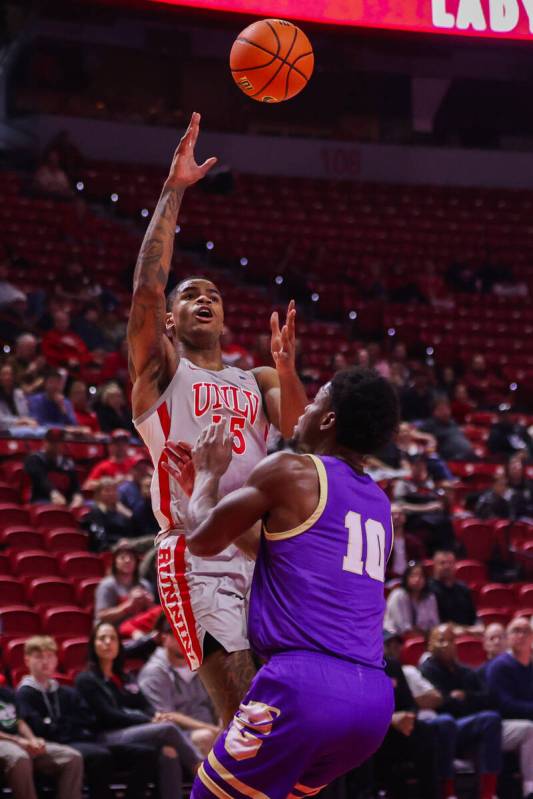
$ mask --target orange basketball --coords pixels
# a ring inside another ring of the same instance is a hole
[[[262,102],[276,103],[290,99],[303,90],[312,75],[314,64],[314,56],[311,44],[306,35],[296,26],[288,21],[277,19],[265,19],[252,24],[242,31],[233,44],[230,55],[230,66],[233,77],[238,87],[252,99]]]

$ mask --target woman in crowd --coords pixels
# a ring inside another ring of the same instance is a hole
[[[423,565],[419,562],[411,562],[404,573],[401,586],[393,590],[388,598],[384,623],[384,628],[393,633],[402,635],[408,632],[426,634],[440,623],[435,595],[429,590],[427,578]]]
[[[150,745],[156,748],[158,753],[158,799],[177,799],[181,796],[182,774],[182,765],[193,775],[202,759],[200,754],[177,726],[169,722],[161,722],[131,674],[126,674],[123,667],[124,652],[117,630],[109,622],[97,622],[90,639],[88,650],[88,669],[77,677],[76,686],[94,714],[101,733],[99,737],[102,742],[108,744],[135,744]]]
[[[103,390],[101,394],[100,401],[96,406],[96,411],[101,430],[110,434],[113,430],[120,429],[124,429],[134,432],[134,429],[131,417],[131,411],[126,400],[124,392],[118,383],[112,382],[107,385]]]

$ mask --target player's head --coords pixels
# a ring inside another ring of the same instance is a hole
[[[337,373],[330,382],[321,388],[298,421],[294,431],[294,443],[299,450],[306,452],[345,449],[362,456],[372,454],[388,443],[395,431],[399,420],[399,405],[396,393],[392,385],[375,371],[360,367],[354,367]]]
[[[221,293],[213,282],[203,277],[192,276],[181,281],[170,293],[167,298],[167,313],[166,324],[167,332],[174,338],[186,345],[200,349],[210,349],[218,343],[222,333],[224,322],[224,317]]]

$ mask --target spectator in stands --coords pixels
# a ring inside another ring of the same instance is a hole
[[[110,433],[118,429],[134,431],[131,415],[131,410],[128,406],[123,390],[117,383],[113,382],[107,385],[102,391],[100,400],[96,407],[96,411],[102,432]]]
[[[141,499],[136,504],[133,510],[131,520],[133,526],[139,536],[148,536],[152,538],[159,532],[160,526],[155,517],[153,512],[151,494],[151,485],[152,479],[151,475],[146,475],[141,482]]]
[[[431,415],[434,393],[430,385],[429,376],[425,370],[420,369],[413,374],[412,380],[408,387],[402,391],[400,397],[401,401],[402,419],[409,421],[421,420],[426,419]]]
[[[158,713],[164,715],[165,719],[176,724],[189,735],[192,742],[204,756],[208,754],[220,730],[211,702],[197,672],[191,672],[186,663],[175,637],[164,614],[156,625],[161,637],[161,643],[139,674],[139,684],[144,694]]]
[[[453,397],[451,403],[451,410],[452,416],[457,423],[461,425],[465,423],[466,416],[476,409],[476,405],[470,397],[465,383],[460,382],[456,384],[453,390]]]
[[[475,511],[475,515],[482,520],[497,518],[504,519],[509,518],[510,513],[509,494],[510,494],[505,474],[496,474],[493,479],[492,486],[481,494],[476,504]]]
[[[131,542],[125,539],[118,542],[113,549],[113,556],[110,575],[102,579],[95,592],[95,617],[97,621],[105,621],[116,624],[154,607],[154,597],[149,583],[139,576],[139,557]]]
[[[429,477],[426,459],[422,456],[417,456],[411,460],[411,480],[401,480],[396,483],[394,490],[394,499],[400,503],[407,516],[406,528],[411,532],[416,533],[422,531],[427,538],[427,547],[431,554],[438,548],[454,549],[455,545],[454,532],[444,491],[436,488],[433,482]]]
[[[523,792],[525,799],[533,799],[533,670],[532,657],[533,631],[528,620],[522,617],[517,617],[511,621],[507,628],[507,636],[509,651],[503,653],[491,660],[486,669],[486,678],[491,695],[495,697],[504,722],[504,744],[506,739],[511,750],[520,747],[521,770],[523,781]]]
[[[427,634],[431,629],[439,624],[438,608],[435,595],[430,591],[426,574],[422,563],[409,563],[403,575],[401,586],[393,590],[388,598],[384,622],[384,627],[391,632],[402,635],[408,632],[420,634]]]
[[[30,417],[27,398],[21,388],[17,387],[15,380],[13,367],[6,362],[0,369],[0,429],[17,432],[17,428],[37,428],[37,423],[34,419]]]
[[[440,622],[452,622],[456,627],[456,632],[462,632],[464,628],[475,633],[481,632],[481,628],[477,625],[476,611],[471,590],[463,583],[456,580],[456,557],[452,551],[438,551],[434,553],[433,564],[433,578],[430,582],[430,588],[436,596],[439,614]]]
[[[103,382],[113,380],[117,381],[120,385],[125,386],[129,385],[128,352],[128,346],[127,339],[123,338],[120,342],[116,351],[110,353],[105,357],[100,374],[100,380]]]
[[[135,746],[109,747],[97,743],[93,717],[75,689],[60,684],[53,678],[58,666],[57,645],[53,638],[46,636],[34,636],[25,642],[25,663],[29,673],[20,683],[16,693],[17,703],[21,717],[29,726],[34,734],[48,741],[70,746],[83,756],[85,779],[89,788],[91,799],[112,799],[111,784],[114,758],[120,767],[128,771],[128,788],[126,794],[127,799],[142,799],[145,795],[146,784],[154,764],[153,752],[150,747]]]
[[[78,372],[80,368],[91,362],[92,358],[91,354],[83,341],[71,327],[71,321],[69,312],[63,309],[54,311],[53,318],[53,327],[42,336],[42,351],[48,363],[55,368],[62,367],[72,372]]]
[[[12,354],[8,358],[6,362],[13,367],[15,379],[18,384],[24,387],[25,392],[29,394],[34,393],[37,389],[41,388],[47,367],[45,358],[38,351],[38,343],[36,337],[30,333],[22,333],[16,340]]]
[[[59,371],[52,369],[45,374],[43,392],[29,397],[29,410],[32,417],[42,426],[48,427],[52,426],[77,427],[77,422],[71,402],[63,394],[63,377]]]
[[[94,629],[89,642],[88,670],[76,677],[76,686],[96,717],[101,732],[100,741],[109,744],[146,744],[156,748],[159,756],[158,769],[159,799],[178,799],[181,795],[182,763],[192,775],[201,760],[201,756],[180,729],[170,722],[161,721],[131,675],[123,670],[123,649],[117,632],[113,625],[106,622],[98,622]]]
[[[105,335],[102,331],[100,325],[100,307],[95,303],[87,303],[83,309],[81,315],[72,320],[72,329],[83,341],[87,349],[92,352],[96,350],[100,350],[104,351],[113,349],[113,344]]]
[[[76,380],[72,382],[69,392],[69,397],[74,413],[78,425],[94,434],[100,433],[100,428],[96,414],[91,409],[89,403],[89,396],[86,383],[80,380]]]
[[[116,480],[111,477],[103,477],[95,483],[94,490],[93,504],[89,512],[82,518],[81,525],[87,531],[89,539],[89,550],[95,552],[101,552],[111,549],[120,539],[134,535],[134,531],[132,527],[130,512],[118,502],[118,493]]]
[[[60,428],[50,428],[46,432],[42,450],[28,455],[24,463],[24,469],[29,478],[31,485],[31,492],[30,503],[51,503],[72,508],[80,507],[83,503],[83,499],[73,461],[64,455],[64,430]]]
[[[476,460],[475,454],[470,443],[457,423],[452,419],[451,408],[449,400],[441,397],[435,401],[431,418],[425,421],[419,428],[424,432],[429,433],[436,438],[438,453],[443,460]]]
[[[425,548],[419,539],[413,535],[405,532],[406,515],[399,503],[393,503],[391,507],[392,518],[394,530],[394,536],[393,549],[387,565],[387,580],[396,577],[401,577],[404,573],[410,561],[414,560],[416,561],[425,558]]]
[[[0,772],[13,794],[13,799],[38,799],[33,776],[34,772],[57,775],[57,799],[82,799],[83,760],[79,752],[70,747],[49,742],[35,735],[25,721],[20,718],[17,712],[14,692],[7,688],[0,686]]]
[[[502,390],[504,386],[503,381],[492,371],[487,368],[484,355],[478,353],[473,356],[471,364],[464,377],[464,381],[472,398],[479,406],[486,407],[490,400]]]
[[[243,347],[235,343],[232,331],[227,325],[224,325],[222,335],[220,340],[222,352],[222,362],[228,366],[233,366],[245,370],[251,369],[253,365],[253,359],[249,352]]]
[[[402,704],[411,709],[411,713],[416,714],[415,727],[423,734],[428,735],[433,744],[430,754],[430,762],[422,768],[436,770],[439,778],[441,790],[431,796],[440,796],[444,799],[451,799],[455,796],[454,771],[454,760],[457,744],[457,725],[453,717],[447,714],[437,712],[443,702],[443,697],[431,683],[423,677],[419,670],[413,666],[403,666],[399,671],[402,638],[386,630],[384,634],[384,647],[387,672],[393,679],[397,678],[395,688],[395,701],[398,691],[404,698]],[[383,768],[387,770],[387,764],[383,761]],[[426,777],[423,784],[428,782]]]
[[[142,481],[146,477],[151,478],[153,471],[151,459],[147,452],[143,451],[130,459],[129,475],[130,479],[126,480],[120,484],[118,490],[120,502],[128,509],[133,512],[136,506],[143,503]]]
[[[130,441],[130,435],[128,431],[123,429],[117,429],[112,432],[108,446],[108,451],[109,457],[97,463],[90,472],[84,485],[84,490],[93,490],[97,482],[103,477],[111,477],[120,482],[129,479],[131,468],[135,460],[135,456],[131,457],[128,453]]]
[[[422,675],[442,694],[443,702],[437,711],[452,715],[456,720],[458,729],[457,744],[459,755],[476,746],[480,776],[480,799],[493,799],[496,793],[497,778],[501,768],[501,720],[499,714],[491,708],[491,701],[479,678],[473,670],[459,663],[456,656],[455,634],[451,624],[441,624],[432,631],[429,643],[430,657],[423,662],[421,669]]]
[[[526,457],[533,457],[533,441],[527,430],[524,426],[513,420],[510,414],[510,407],[507,403],[499,405],[498,420],[491,426],[487,443],[488,450],[494,455],[511,456],[515,454],[522,454]]]
[[[510,495],[509,501],[510,505],[510,515],[512,519],[533,519],[533,481],[527,478],[523,459],[520,455],[511,457],[507,465],[506,471]]]
[[[486,672],[489,662],[506,651],[507,645],[507,638],[506,631],[503,625],[498,623],[492,623],[487,626],[484,632],[483,641],[483,645],[487,658],[487,662],[480,667],[478,672],[484,681],[486,678]]]
[[[36,171],[33,180],[33,188],[36,193],[60,199],[72,199],[74,195],[69,179],[60,164],[59,153],[55,150],[49,150],[45,158]]]

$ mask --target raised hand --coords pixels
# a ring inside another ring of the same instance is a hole
[[[176,480],[186,495],[191,496],[194,487],[195,473],[194,464],[192,460],[192,447],[188,443],[181,441],[175,442],[167,441],[165,448],[165,452],[167,457],[167,461],[162,463],[163,468]]]
[[[280,331],[279,316],[277,312],[273,312],[270,319],[271,329],[271,352],[276,368],[280,372],[295,372],[296,339],[295,322],[296,314],[295,301],[291,300],[288,306],[285,323]]]
[[[195,111],[191,117],[189,125],[185,133],[181,139],[174,154],[168,177],[165,184],[168,188],[179,189],[184,189],[202,179],[217,162],[217,158],[213,157],[209,158],[202,164],[198,165],[195,160],[194,149],[198,138],[201,115]]]
[[[197,474],[201,471],[206,472],[211,476],[219,478],[226,472],[231,462],[233,437],[227,433],[227,420],[223,419],[217,423],[213,423],[201,433],[193,449],[192,454],[193,463]]]

